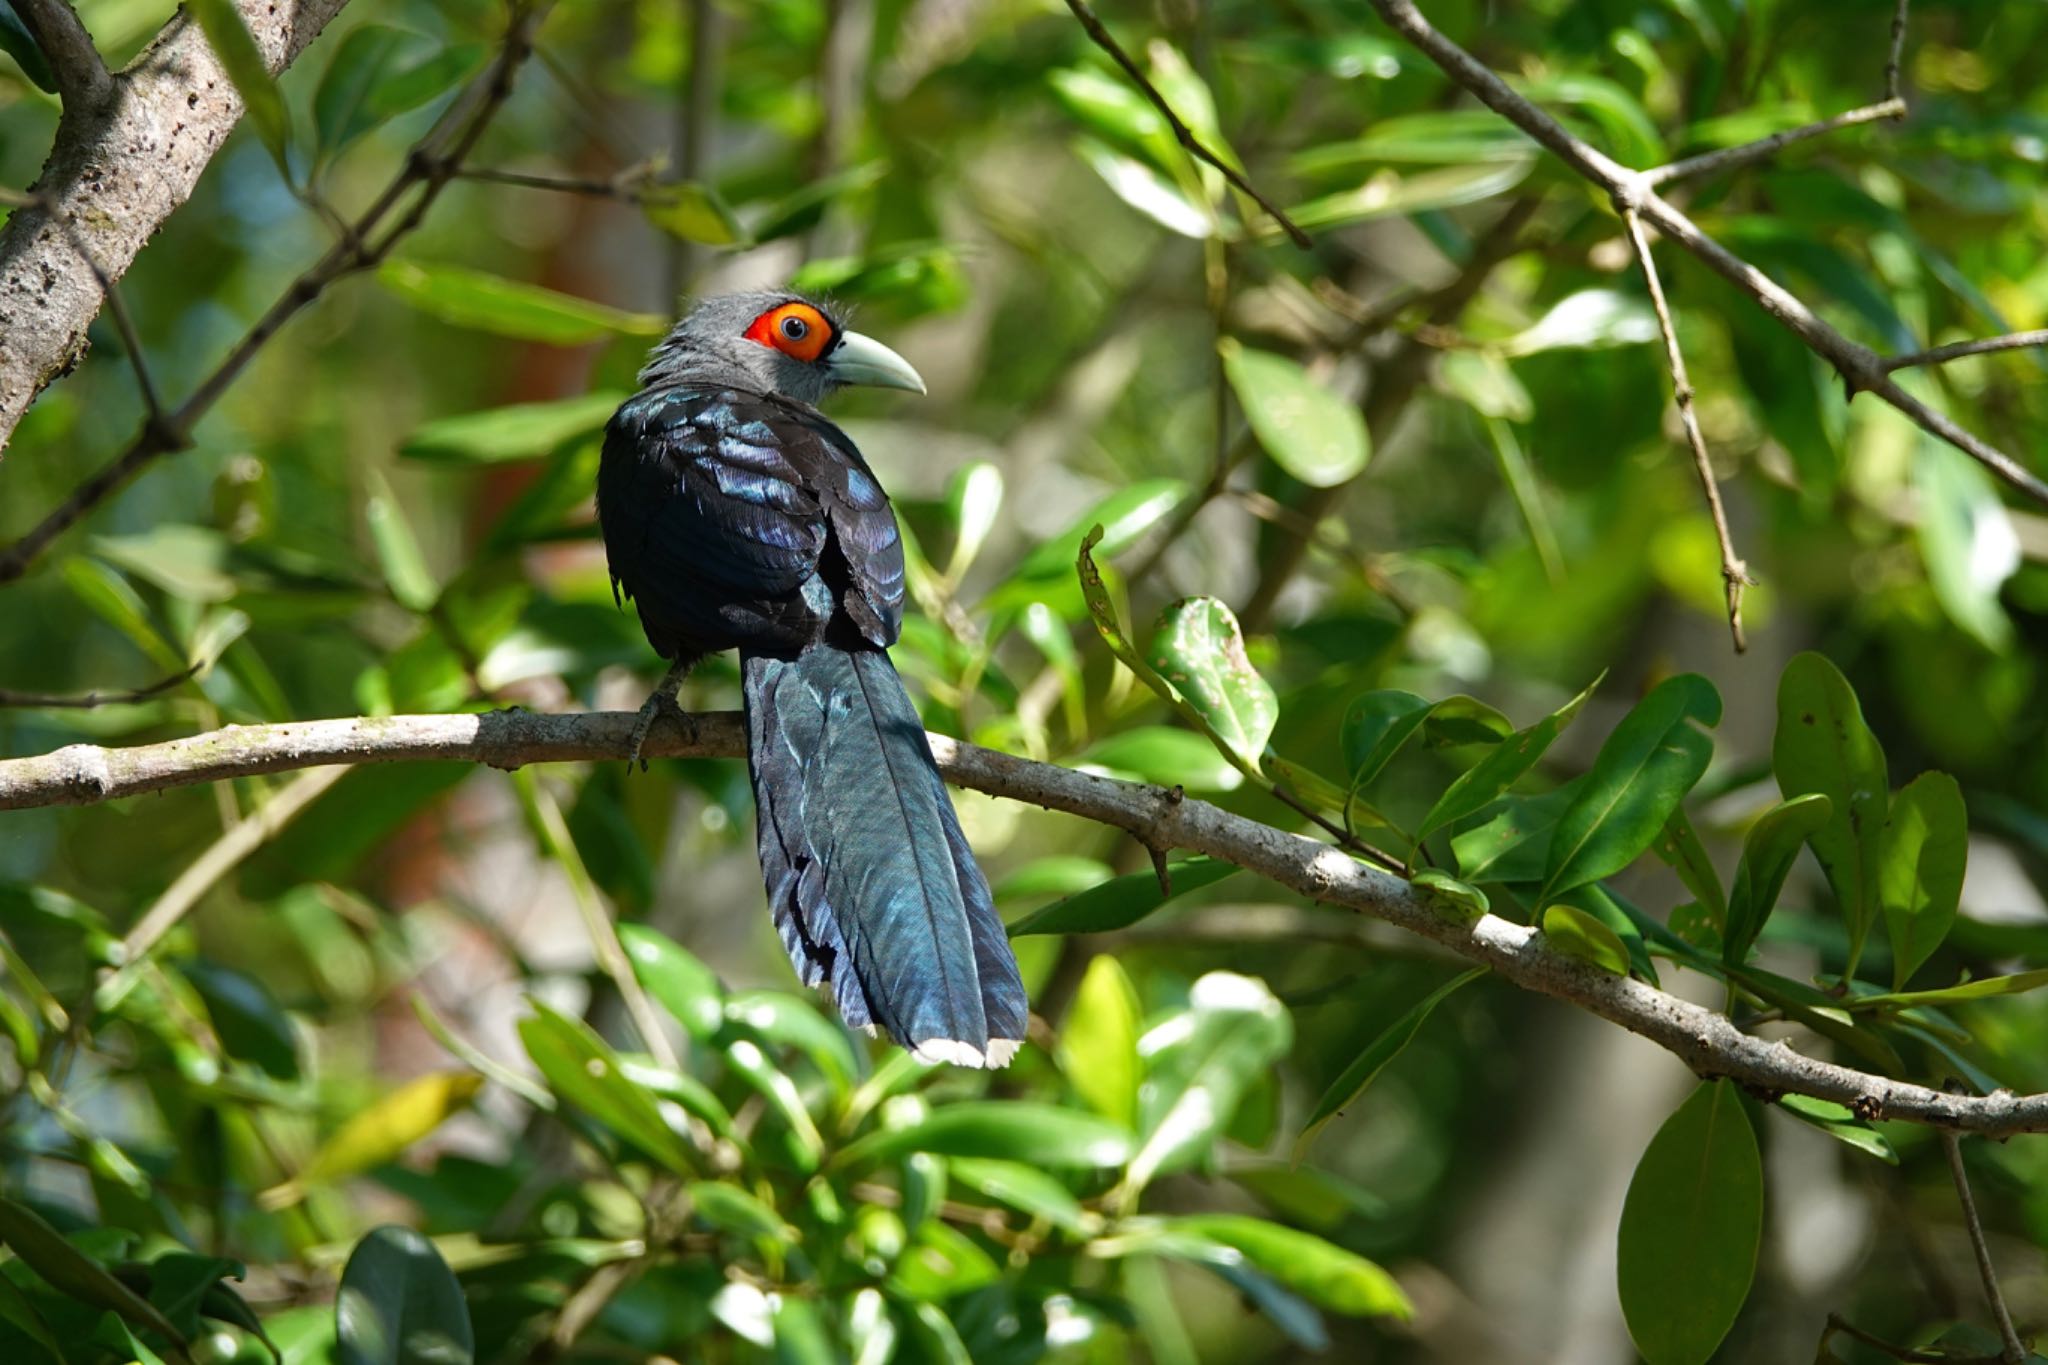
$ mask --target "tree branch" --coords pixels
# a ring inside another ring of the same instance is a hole
[[[2012,458],[1903,390],[1888,374],[1882,356],[1830,327],[1793,294],[1700,229],[1689,217],[1660,198],[1643,173],[1621,165],[1577,137],[1428,22],[1411,0],[1370,0],[1382,18],[1459,85],[1554,154],[1579,175],[1606,190],[1620,204],[1634,205],[1641,218],[1737,287],[1842,374],[1851,392],[1868,391],[1904,414],[1923,429],[1970,455],[2012,488],[2034,501],[2048,507],[2048,483]]]
[[[49,544],[160,457],[190,447],[192,430],[282,327],[342,278],[377,267],[404,236],[417,228],[511,92],[513,75],[531,52],[533,35],[546,3],[520,7],[495,60],[459,97],[408,157],[399,173],[326,254],[289,285],[205,380],[173,413],[153,413],[122,454],[89,476],[35,526],[0,551],[0,586],[21,577]],[[409,194],[413,197],[403,213],[391,218]]]
[[[1786,1043],[1747,1036],[1720,1014],[1551,949],[1537,929],[1490,915],[1468,920],[1439,907],[1426,893],[1335,848],[1164,790],[1019,758],[933,734],[931,745],[942,772],[956,785],[1124,829],[1150,848],[1180,848],[1228,861],[1315,902],[1344,907],[1406,929],[1523,988],[1570,1002],[1660,1045],[1702,1076],[1727,1076],[1759,1092],[1803,1094],[1842,1103],[1866,1115],[1997,1137],[2048,1130],[2048,1095],[1957,1095],[1802,1056]],[[625,712],[560,715],[501,712],[343,719],[239,727],[132,749],[77,745],[40,756],[0,760],[0,810],[91,804],[236,777],[317,767],[420,760],[469,761],[510,769],[537,762],[623,761],[636,716]],[[722,712],[658,719],[644,747],[650,757],[740,757],[746,746],[739,713]]]
[[[2026,1346],[2020,1341],[2003,1297],[1965,1168],[1957,1135],[1951,1131],[1943,1131],[1940,1136],[1988,1304],[1993,1314],[2002,1344],[2000,1359],[2005,1365],[2022,1365],[2027,1355]]]
[[[49,64],[61,95],[65,113],[88,110],[100,104],[112,90],[112,79],[95,44],[69,0],[14,0],[14,10],[35,40]]]
[[[43,387],[75,366],[85,353],[87,328],[102,308],[104,295],[97,273],[118,280],[166,219],[181,206],[242,115],[243,103],[198,26],[179,14],[126,70],[109,78],[98,100],[74,99],[72,91],[91,39],[83,31],[52,41],[43,30],[78,24],[64,0],[36,0],[18,7],[25,20],[41,16],[37,36],[65,88],[65,104],[51,151],[37,180],[36,205],[16,211],[0,229],[0,449]],[[241,0],[238,6],[267,64],[275,72],[290,66],[348,0],[296,0],[291,5]],[[73,229],[83,236],[76,250],[68,239]]]
[[[1231,185],[1250,198],[1282,228],[1294,245],[1303,250],[1312,250],[1314,242],[1287,214],[1249,182],[1243,175],[1204,145],[1177,115],[1162,94],[1103,24],[1085,0],[1066,0],[1068,7],[1093,42],[1115,60],[1165,119],[1179,144],[1193,156],[1218,170]]]
[[[2048,329],[2038,329],[1989,338],[1961,342],[1885,359],[1884,366],[1887,371],[1920,366],[1937,366],[1964,357],[2007,350],[2048,345]]]

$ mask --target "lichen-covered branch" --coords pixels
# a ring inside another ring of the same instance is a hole
[[[2048,1131],[2048,1095],[1959,1095],[1886,1078],[1805,1056],[1788,1044],[1745,1035],[1725,1016],[1552,949],[1537,929],[1490,915],[1470,919],[1444,909],[1420,889],[1328,845],[1248,819],[1179,793],[1024,759],[935,735],[930,740],[942,772],[956,785],[1121,828],[1154,850],[1184,849],[1228,861],[1316,903],[1348,908],[1408,930],[1520,987],[1570,1002],[1662,1046],[1702,1076],[1726,1076],[1762,1093],[1800,1093],[1845,1104],[1862,1114],[1989,1136]],[[424,760],[471,761],[508,769],[542,761],[623,761],[636,718],[631,712],[560,715],[502,712],[339,719],[231,728],[133,749],[77,745],[39,756],[0,760],[0,810],[91,804],[236,777],[328,766]],[[659,720],[643,748],[649,757],[739,757],[746,751],[740,716],[726,711]]]

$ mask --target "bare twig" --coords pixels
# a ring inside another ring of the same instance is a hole
[[[1940,1135],[1966,1228],[1989,1305],[1997,1325],[2002,1345],[2001,1360],[2006,1365],[2022,1365],[2027,1355],[2026,1347],[2019,1339],[2002,1294],[1962,1157],[1959,1138],[1956,1133],[1944,1130]]]
[[[1909,0],[1897,0],[1890,32],[1890,44],[1885,74],[1885,93],[1888,100],[1896,101],[1902,99],[1901,82],[1901,64],[1907,26]]]
[[[94,256],[91,246],[72,219],[46,202],[41,205],[61,225],[74,250],[95,278],[107,308],[111,314],[134,373],[149,423],[154,426],[163,422],[165,411],[159,391],[153,381],[137,330],[118,284]]]
[[[1651,249],[1634,206],[1623,206],[1622,214],[1633,250],[1641,266],[1664,341],[1673,382],[1676,404],[1716,534],[1726,595],[1726,608],[1734,648],[1739,654],[1747,649],[1742,617],[1744,588],[1753,581],[1736,553],[1714,471],[1696,414],[1693,389]]]
[[[0,551],[0,585],[19,578],[50,543],[161,456],[189,448],[193,427],[216,403],[278,331],[340,279],[376,267],[401,238],[417,227],[510,93],[513,75],[532,50],[532,37],[546,2],[519,7],[495,61],[457,100],[407,158],[404,167],[337,244],[290,285],[177,410],[147,422],[123,453],[80,483],[69,496],[27,532]],[[411,200],[403,213],[393,216],[410,194]]]
[[[109,692],[95,690],[80,694],[46,694],[0,689],[0,708],[39,709],[92,709],[105,705],[134,703],[149,699],[171,690],[191,679],[200,672],[205,663],[201,660],[141,688]]]
[[[632,203],[661,202],[664,188],[652,181],[656,167],[644,161],[608,178],[548,176],[491,167],[460,167],[454,171],[454,178],[458,179],[626,201]]]
[[[1134,60],[1108,31],[1085,0],[1066,0],[1068,7],[1093,42],[1115,60],[1165,119],[1179,144],[1192,155],[1219,171],[1230,184],[1255,202],[1283,229],[1295,246],[1305,250],[1313,249],[1313,240],[1286,213],[1257,189],[1240,173],[1203,144],[1178,116],[1164,97]]]
[[[15,0],[14,8],[49,63],[63,100],[66,113],[88,110],[101,103],[112,90],[113,81],[99,52],[69,0]]]
[[[2048,346],[2048,329],[2038,329],[1989,338],[1960,342],[1886,359],[1883,366],[1888,372],[1911,367],[1941,365],[1959,358],[2014,349]]]
[[[1577,137],[1428,22],[1411,0],[1370,0],[1377,12],[1398,32],[1439,66],[1451,79],[1561,159],[1575,172],[1636,207],[1641,219],[1722,275],[1839,371],[1852,392],[1869,391],[1933,435],[1959,448],[2027,498],[2048,507],[2048,483],[2006,454],[1902,389],[1887,373],[1881,356],[1832,328],[1776,281],[1720,244],[1642,182],[1642,173],[1623,166]]]
[[[1700,1075],[1730,1077],[1757,1091],[1808,1095],[1847,1105],[1863,1114],[1989,1136],[2048,1131],[2048,1094],[1951,1094],[1807,1057],[1785,1043],[1744,1035],[1723,1015],[1551,949],[1537,929],[1490,915],[1469,918],[1443,910],[1426,893],[1329,845],[1265,825],[1190,796],[1171,801],[1162,789],[1014,757],[934,734],[929,740],[942,773],[959,786],[1069,814],[1127,831],[1149,848],[1182,848],[1230,862],[1314,902],[1347,908],[1405,929],[1525,989],[1569,1002],[1655,1042]],[[166,743],[122,749],[80,745],[35,757],[0,760],[0,810],[100,802],[240,776],[340,765],[422,760],[471,761],[509,769],[535,762],[623,760],[636,717],[626,712],[572,715],[494,712],[347,719],[236,727]],[[746,749],[740,716],[726,711],[658,721],[645,744],[648,757],[740,757]]]
[[[1849,127],[1885,119],[1902,119],[1908,111],[1903,99],[1893,97],[1874,104],[1843,112],[1829,118],[1790,129],[1742,145],[1720,149],[1667,164],[1642,173],[1645,184],[1655,187],[1686,178],[1734,169],[1767,159],[1787,146]]]
[[[1824,1348],[1832,1335],[1841,1334],[1894,1359],[1912,1365],[1959,1365],[1959,1358],[1948,1352],[1925,1351],[1902,1346],[1884,1339],[1854,1325],[1838,1314],[1830,1312],[1822,1342]]]

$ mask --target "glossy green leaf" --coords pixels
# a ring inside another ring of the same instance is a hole
[[[1194,981],[1186,1008],[1162,1021],[1139,1040],[1139,1052],[1145,1067],[1145,1080],[1139,1092],[1139,1147],[1130,1160],[1127,1176],[1131,1188],[1141,1188],[1159,1173],[1184,1168],[1204,1156],[1231,1119],[1243,1094],[1285,1053],[1293,1037],[1291,1018],[1263,981],[1234,973],[1213,971]]]
[[[1167,864],[1171,891],[1162,891],[1157,874],[1151,870],[1122,876],[1045,907],[1008,926],[1010,937],[1054,933],[1101,933],[1129,927],[1152,914],[1171,899],[1216,882],[1239,871],[1235,865],[1212,859],[1200,858]]]
[[[1541,903],[1624,869],[1649,847],[1705,771],[1712,754],[1712,739],[1705,731],[1721,720],[1721,700],[1711,683],[1699,675],[1686,674],[1667,679],[1637,704],[1606,741],[1571,806],[1561,815],[1550,845]]]
[[[1542,926],[1545,939],[1555,950],[1580,959],[1618,975],[1627,975],[1630,969],[1630,958],[1626,947],[1617,933],[1597,916],[1570,904],[1554,903],[1544,911]]]
[[[697,1180],[684,1187],[694,1215],[713,1228],[748,1238],[763,1238],[773,1241],[794,1241],[796,1233],[773,1207],[737,1184]]]
[[[1833,889],[1849,926],[1851,960],[1858,958],[1879,907],[1878,885],[1884,820],[1888,809],[1889,793],[1885,755],[1865,721],[1853,689],[1833,663],[1819,653],[1801,653],[1786,666],[1779,683],[1773,765],[1780,790],[1787,797],[1819,792],[1831,801],[1831,816],[1807,838]]]
[[[335,1305],[337,1365],[466,1365],[474,1359],[474,1341],[468,1307],[459,1283],[432,1243],[412,1229],[389,1225],[373,1229],[358,1242],[344,1267]]]
[[[948,485],[948,502],[954,533],[954,544],[945,572],[946,582],[957,585],[978,557],[990,533],[998,523],[1004,499],[1004,482],[1000,467],[991,462],[980,461],[964,467]]]
[[[1746,834],[1723,932],[1723,960],[1730,964],[1742,964],[1771,913],[1802,845],[1830,822],[1834,807],[1827,796],[1816,793],[1787,800],[1761,815]]]
[[[712,1039],[724,1022],[725,994],[715,974],[707,965],[663,934],[644,924],[621,924],[617,932],[637,979],[650,997],[669,1011],[692,1037],[701,1042]]]
[[[589,1026],[538,1001],[530,1001],[534,1013],[518,1021],[520,1041],[558,1099],[591,1116],[672,1171],[683,1174],[693,1173],[696,1165],[686,1145],[663,1116],[653,1096],[622,1073],[621,1059]]]
[[[1324,1127],[1359,1099],[1381,1072],[1407,1047],[1439,1004],[1457,990],[1486,973],[1484,968],[1475,968],[1445,981],[1368,1042],[1353,1060],[1326,1089],[1299,1134],[1293,1149],[1298,1163]]]
[[[416,459],[471,464],[488,464],[540,458],[573,439],[600,431],[628,394],[618,390],[602,390],[570,398],[545,402],[512,405],[437,419],[420,426],[402,445],[400,454]]]
[[[994,1283],[1001,1278],[1001,1271],[993,1259],[974,1240],[941,1220],[927,1220],[898,1260],[885,1286],[893,1296],[919,1302],[945,1300]]]
[[[1961,1003],[2029,992],[2048,985],[2048,969],[2035,969],[2013,974],[1980,978],[1949,987],[1907,992],[1903,991],[1861,996],[1841,1002],[1844,1008],[1855,1010],[1878,1008],[1896,1009]]]
[[[1590,289],[1571,294],[1552,306],[1536,323],[1502,343],[1504,353],[1511,358],[1556,349],[1596,349],[1641,345],[1657,339],[1659,332],[1654,313],[1640,297],[1612,290]]]
[[[1477,813],[1474,824],[1453,836],[1451,842],[1461,878],[1467,882],[1540,883],[1546,871],[1548,847],[1558,820],[1575,799],[1583,779],[1579,778],[1541,796],[1506,796]]]
[[[1411,878],[1413,885],[1428,896],[1435,908],[1461,919],[1475,919],[1489,912],[1490,902],[1484,892],[1472,884],[1437,868],[1425,868],[1416,871]]]
[[[986,1198],[1015,1209],[1077,1237],[1090,1235],[1100,1227],[1101,1218],[1085,1210],[1076,1196],[1061,1181],[1037,1167],[1019,1162],[975,1157],[953,1157],[948,1166],[957,1182]]]
[[[299,1074],[295,1035],[290,1019],[260,980],[204,960],[188,960],[179,964],[178,972],[192,984],[206,1006],[207,1015],[224,1050],[233,1057],[254,1063],[272,1077],[290,1080]]]
[[[1525,180],[1536,163],[1533,155],[1420,171],[1404,175],[1385,170],[1376,173],[1358,187],[1302,202],[1289,210],[1290,216],[1300,227],[1313,232],[1390,217],[1423,214],[1480,202],[1505,193]]]
[[[1724,1079],[1701,1084],[1661,1127],[1638,1164],[1628,1190],[1619,1230],[1618,1264],[1620,1298],[1630,1333],[1649,1365],[1705,1365],[1728,1332],[1747,1297],[1756,1268],[1763,1213],[1763,1173],[1756,1139],[1734,1083]]]
[[[1855,1148],[1894,1166],[1899,1165],[1899,1156],[1883,1133],[1857,1118],[1847,1106],[1802,1095],[1789,1094],[1779,1098],[1779,1107],[1801,1121]]]
[[[1359,409],[1315,380],[1297,362],[1272,353],[1249,349],[1228,338],[1218,344],[1227,378],[1261,447],[1291,476],[1314,487],[1329,487],[1349,481],[1364,469],[1370,454],[1370,441]]]
[[[1114,956],[1100,952],[1090,960],[1061,1028],[1054,1054],[1074,1090],[1094,1111],[1129,1129],[1137,1122],[1137,1097],[1143,1070],[1137,1050],[1143,1016],[1135,988]]]
[[[1476,350],[1454,350],[1446,353],[1439,362],[1438,375],[1442,387],[1483,417],[1526,423],[1534,416],[1534,401],[1506,359],[1493,352]]]
[[[0,1196],[0,1241],[51,1287],[77,1301],[114,1312],[124,1321],[150,1330],[182,1348],[188,1339],[152,1304],[134,1292],[102,1266],[82,1252],[31,1208]]]
[[[1190,198],[1182,188],[1144,162],[1090,139],[1077,140],[1076,151],[1119,199],[1166,229],[1182,236],[1200,240],[1216,234],[1220,225],[1209,209]]]
[[[1016,1161],[1048,1168],[1106,1168],[1124,1165],[1135,1146],[1128,1129],[1093,1116],[1042,1104],[1014,1101],[958,1101],[934,1110],[928,1117],[902,1128],[872,1133],[841,1150],[834,1159],[834,1167],[857,1167],[919,1150],[949,1157],[982,1157]]]
[[[1213,597],[1186,598],[1167,607],[1158,619],[1148,660],[1204,718],[1213,732],[1244,762],[1256,769],[1279,717],[1276,692],[1250,661],[1236,617],[1226,605]]]
[[[290,113],[285,100],[241,14],[231,0],[190,0],[188,7],[243,102],[247,117],[279,166],[289,178],[288,155],[292,135]]]
[[[1958,910],[1968,852],[1967,812],[1961,791],[1955,779],[1942,772],[1922,773],[1893,797],[1880,843],[1878,891],[1894,959],[1893,987],[1898,990],[1945,940]]]
[[[1224,1213],[1206,1213],[1143,1221],[1114,1240],[1098,1244],[1097,1255],[1154,1254],[1205,1263],[1238,1258],[1317,1305],[1346,1315],[1409,1318],[1414,1308],[1393,1277],[1376,1264],[1315,1235],[1255,1217]]]
[[[744,1033],[767,1045],[794,1048],[813,1064],[843,1098],[864,1069],[848,1032],[835,1021],[829,1020],[805,998],[778,991],[735,992],[724,1003],[724,1017],[730,1028],[722,1035],[721,1042]]]
[[[1672,813],[1659,837],[1651,847],[1658,857],[1671,866],[1702,908],[1715,933],[1722,933],[1728,920],[1728,903],[1719,875],[1681,804]]]
[[[577,346],[618,336],[658,337],[667,329],[666,319],[654,314],[630,313],[550,289],[458,265],[401,259],[386,261],[378,270],[379,281],[396,296],[427,314],[453,325],[517,339],[562,346]]]
[[[1431,703],[1416,694],[1398,690],[1368,692],[1354,699],[1346,710],[1340,734],[1345,763],[1354,789],[1362,789],[1371,783],[1412,736],[1419,731],[1432,710]]]
[[[1241,1165],[1233,1164],[1224,1171],[1232,1181],[1249,1190],[1291,1222],[1329,1233],[1356,1217],[1371,1220],[1382,1218],[1388,1213],[1388,1201],[1349,1180],[1322,1169],[1292,1161],[1265,1161]]]
[[[786,1136],[789,1156],[799,1169],[807,1174],[818,1169],[824,1160],[825,1139],[793,1079],[770,1059],[758,1044],[747,1038],[736,1038],[723,1045],[727,1066],[762,1098],[779,1119]]]
[[[1459,776],[1428,811],[1414,833],[1418,843],[1437,830],[1474,815],[1505,793],[1512,785],[1533,768],[1564,728],[1570,724],[1601,680],[1597,679],[1586,689],[1546,718],[1499,741],[1475,766]]]

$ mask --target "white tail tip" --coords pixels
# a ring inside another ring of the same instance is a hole
[[[1020,1039],[995,1039],[990,1041],[985,1052],[974,1045],[963,1041],[946,1039],[930,1039],[917,1043],[911,1050],[912,1056],[925,1064],[950,1064],[964,1067],[997,1069],[1009,1065],[1022,1045]]]

